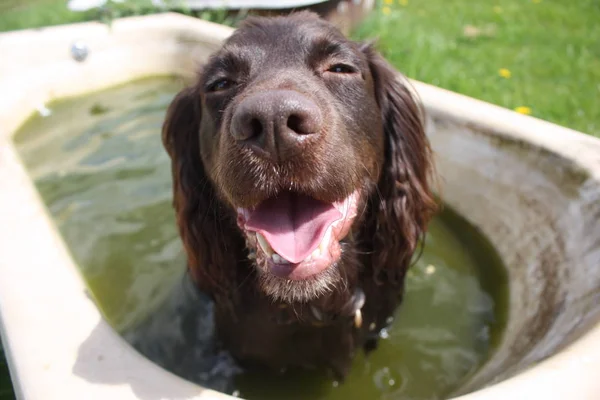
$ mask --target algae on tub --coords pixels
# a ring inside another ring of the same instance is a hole
[[[160,129],[167,106],[182,84],[177,79],[155,78],[135,82],[79,98],[60,101],[48,106],[51,111],[50,117],[35,116],[26,123],[15,137],[15,143],[46,204],[107,319],[120,331],[137,324],[163,301],[184,270],[185,259],[177,233],[171,203],[171,184],[170,161],[161,144]],[[447,210],[432,222],[423,255],[408,273],[405,301],[396,314],[394,323],[383,334],[378,349],[367,357],[359,355],[346,382],[340,384],[319,373],[305,372],[276,377],[257,374],[241,375],[229,386],[243,397],[253,399],[307,398],[336,400],[400,398],[421,399],[444,398],[487,359],[504,324],[505,284],[500,263],[491,246],[459,216]],[[211,378],[199,382],[211,387]]]

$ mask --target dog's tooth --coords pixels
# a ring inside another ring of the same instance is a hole
[[[311,253],[310,257],[312,258],[316,258],[320,257],[321,253],[321,251],[320,247],[318,247]]]
[[[321,253],[325,253],[328,249],[331,238],[332,231],[332,227],[329,227],[324,236],[320,244],[318,249],[319,249]]]
[[[262,234],[257,232],[256,235],[257,240],[262,250],[270,257],[274,252],[267,240],[266,240]]]
[[[290,262],[286,259],[281,256],[277,253],[273,253],[271,257],[274,263],[275,262],[277,264],[290,264]]]
[[[237,208],[237,210],[238,214],[242,215],[245,219],[248,219],[249,213],[247,209],[241,208]]]
[[[346,218],[348,213],[349,205],[349,197],[345,199],[344,204],[344,209],[343,214],[344,218]]]

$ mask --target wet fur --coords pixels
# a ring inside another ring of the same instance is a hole
[[[173,192],[178,227],[187,254],[189,270],[197,287],[214,300],[216,329],[221,342],[242,365],[279,369],[291,366],[312,367],[327,366],[340,378],[346,374],[355,350],[371,342],[401,301],[405,274],[436,206],[430,188],[431,152],[424,130],[421,107],[404,80],[370,45],[351,42],[330,25],[312,14],[303,12],[286,17],[248,19],[207,63],[195,83],[178,94],[169,108],[163,131],[163,143],[172,160]],[[283,189],[301,191],[323,201],[333,202],[358,189],[361,194],[360,214],[342,245],[342,259],[313,282],[287,282],[264,273],[249,256],[249,247],[236,223],[236,207],[252,207]],[[328,124],[321,139],[297,157],[280,164],[268,163],[232,142],[228,130],[231,114],[240,100],[253,93],[274,88],[298,90],[320,104]],[[316,73],[335,58],[349,60],[360,69],[360,75],[345,81]],[[361,328],[354,327],[352,316],[342,311],[358,286],[366,295]],[[228,94],[217,96],[206,93],[211,81],[224,73],[235,76],[238,83]],[[327,317],[319,322],[314,311]]]

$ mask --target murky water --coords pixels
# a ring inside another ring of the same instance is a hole
[[[0,347],[0,400],[11,400],[15,398],[12,388],[11,380],[10,376],[2,348]]]
[[[159,134],[166,107],[182,84],[174,79],[161,78],[141,81],[76,99],[66,100],[50,105],[51,117],[33,117],[15,138],[19,150],[47,205],[108,320],[120,331],[132,326],[161,304],[182,275],[185,260],[176,231],[171,203],[170,163],[161,145]],[[445,397],[485,360],[501,332],[504,319],[505,280],[496,255],[482,237],[459,217],[448,210],[432,222],[423,256],[408,274],[406,296],[392,327],[384,333],[379,348],[367,358],[361,355],[356,360],[346,383],[336,383],[313,372],[280,377],[249,374],[237,378],[233,389],[241,396],[254,399],[436,399]]]

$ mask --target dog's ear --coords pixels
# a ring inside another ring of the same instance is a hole
[[[373,245],[374,255],[373,266],[376,279],[402,283],[415,251],[424,238],[427,225],[437,206],[430,187],[433,169],[431,149],[424,128],[424,118],[421,105],[415,94],[410,91],[408,81],[401,75],[380,55],[368,44],[361,49],[366,54],[374,85],[376,99],[380,108],[383,122],[385,139],[385,158],[378,186],[378,193],[373,196],[371,213],[374,241]]]
[[[232,246],[229,237],[221,233],[222,223],[222,203],[217,198],[213,184],[206,175],[200,153],[200,124],[202,111],[200,92],[197,86],[192,86],[181,91],[174,99],[168,109],[162,132],[163,144],[171,158],[172,164],[173,196],[173,205],[175,209],[177,223],[187,256],[188,267],[194,280],[200,289],[214,296],[230,296],[231,287],[235,281],[235,255],[229,250]]]

